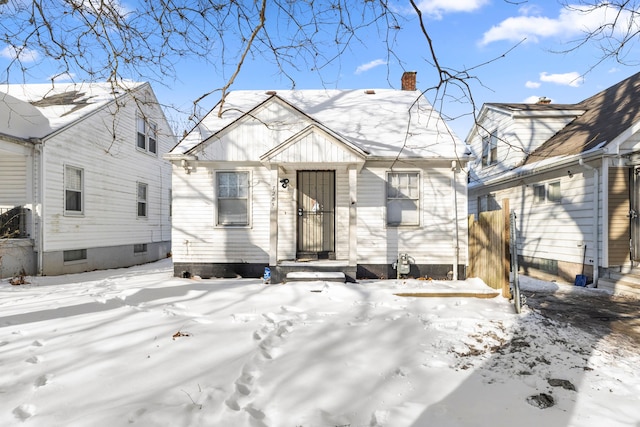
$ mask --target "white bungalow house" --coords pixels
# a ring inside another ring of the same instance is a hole
[[[170,165],[162,157],[176,142],[150,85],[145,83],[129,83],[127,91],[105,83],[56,84],[0,85],[0,277],[10,277],[21,274],[55,275],[135,265],[165,258],[170,252],[170,200],[171,196]]]
[[[545,98],[536,104],[490,103],[482,106],[477,125],[472,128],[466,139],[477,158],[470,166],[469,212],[474,214],[499,207],[506,198],[517,214],[519,266],[529,275],[573,283],[577,275],[587,275],[594,285],[622,292],[638,292],[632,282],[637,281],[635,268],[640,260],[640,179],[640,72],[576,104],[554,104]]]
[[[467,161],[465,145],[453,134],[439,115],[415,87],[416,72],[407,72],[403,77],[403,89],[245,91],[230,92],[166,157],[173,163],[173,255],[176,276],[226,277],[233,276],[260,277],[268,266],[275,282],[286,281],[286,274],[297,270],[342,272],[346,279],[398,277],[393,265],[401,254],[407,254],[411,263],[408,275],[440,277],[464,275],[467,262],[467,220],[466,175],[462,170]]]

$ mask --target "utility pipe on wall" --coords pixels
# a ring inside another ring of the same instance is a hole
[[[456,174],[458,170],[458,166],[455,160],[451,162],[452,177],[451,182],[453,205],[454,231],[453,241],[454,251],[454,260],[452,272],[453,272],[452,280],[458,280],[459,251],[459,234],[457,202]]]
[[[579,159],[578,164],[588,170],[592,170],[593,172],[594,187],[593,220],[593,246],[594,250],[593,261],[593,283],[594,287],[597,287],[599,276],[599,234],[598,236],[599,220],[599,173],[598,169],[589,165],[584,163],[583,159]]]

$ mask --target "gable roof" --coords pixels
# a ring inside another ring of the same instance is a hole
[[[569,105],[535,104],[538,109],[559,107],[567,109],[584,110],[584,113],[580,115],[535,150],[524,160],[523,164],[530,164],[552,157],[574,155],[590,151],[612,142],[620,134],[640,120],[640,73],[636,73],[630,77],[576,104]]]
[[[298,147],[303,141],[312,144],[316,150],[320,151],[329,152],[328,156],[324,158],[326,162],[355,162],[364,161],[365,153],[347,142],[337,138],[328,131],[318,125],[313,124],[309,126],[273,148],[261,156],[261,161],[272,161],[274,160],[282,162],[286,157],[287,161],[293,161],[298,162],[303,161],[303,152]]]
[[[78,120],[100,109],[120,97],[125,95],[129,90],[134,90],[146,84],[142,83],[131,82],[126,84],[126,89],[115,87],[110,83],[74,83],[20,84],[0,85],[0,133],[21,139],[42,138],[65,127]]]
[[[230,92],[224,102],[222,117],[218,116],[220,104],[216,105],[201,121],[170,153],[177,155],[192,153],[210,138],[260,106],[270,102],[284,102],[300,114],[310,118],[319,127],[331,132],[341,139],[371,157],[389,158],[399,156],[403,158],[439,158],[452,159],[465,157],[466,146],[449,128],[446,123],[419,92],[388,89],[370,90],[315,90],[255,91],[238,91]]]

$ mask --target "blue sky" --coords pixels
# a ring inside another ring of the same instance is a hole
[[[639,71],[640,63],[634,60],[634,65],[622,65],[610,60],[600,63],[601,49],[593,44],[586,45],[575,51],[564,53],[553,53],[568,49],[581,37],[582,31],[601,21],[604,8],[597,14],[584,14],[564,8],[558,1],[450,0],[426,0],[419,3],[440,64],[444,67],[459,70],[472,68],[469,72],[475,79],[469,81],[477,109],[485,102],[532,102],[543,96],[557,103],[577,102]],[[334,63],[318,73],[307,69],[301,64],[298,71],[291,71],[298,89],[338,88],[342,89],[399,88],[402,70],[417,71],[418,89],[427,90],[438,81],[431,63],[427,42],[421,32],[416,14],[410,10],[408,2],[396,1],[396,5],[406,19],[397,33],[397,41],[391,58],[381,36],[374,27],[361,35],[362,43],[356,42]],[[161,102],[188,112],[193,101],[204,93],[222,86],[229,75],[223,76],[208,64],[183,60],[177,64],[178,79],[152,83]],[[274,65],[259,58],[249,58],[231,89],[291,89],[291,82],[280,75]],[[449,116],[468,115],[461,119],[450,121],[452,127],[461,139],[465,137],[472,123],[470,116],[472,109],[469,103],[448,98],[435,106]],[[45,82],[51,71],[46,62],[39,62],[38,69],[32,69],[24,79],[28,82]],[[0,67],[9,62],[12,52],[11,47],[0,47]],[[218,98],[214,94],[205,100],[203,107],[207,110]],[[173,120],[184,120],[184,115],[171,110],[167,113]],[[630,46],[627,59],[640,57],[634,46]],[[13,82],[23,81],[23,77],[12,73]],[[430,91],[426,95],[433,101],[434,92]]]

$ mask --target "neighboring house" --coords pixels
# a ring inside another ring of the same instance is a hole
[[[22,274],[54,275],[135,265],[165,258],[170,251],[170,201],[171,195],[170,164],[161,157],[175,144],[175,140],[150,85],[145,83],[129,83],[127,91],[108,84],[56,84],[0,85],[0,278]]]
[[[260,277],[268,266],[275,282],[283,281],[288,271],[303,270],[343,272],[349,281],[358,278],[397,277],[392,265],[401,253],[408,253],[412,262],[410,275],[439,277],[464,275],[467,259],[467,214],[465,158],[466,147],[449,129],[439,115],[415,87],[415,72],[403,75],[403,90],[347,90],[239,91],[230,93],[165,157],[173,162],[173,260],[176,275],[210,277]]]
[[[585,273],[599,287],[621,287],[625,278],[619,273],[628,272],[640,261],[640,178],[640,72],[576,104],[554,104],[544,97],[538,104],[489,103],[482,106],[477,123],[466,138],[477,158],[470,166],[469,211],[473,214],[498,208],[508,198],[510,208],[516,211],[520,267],[530,275],[573,282],[576,275]]]

